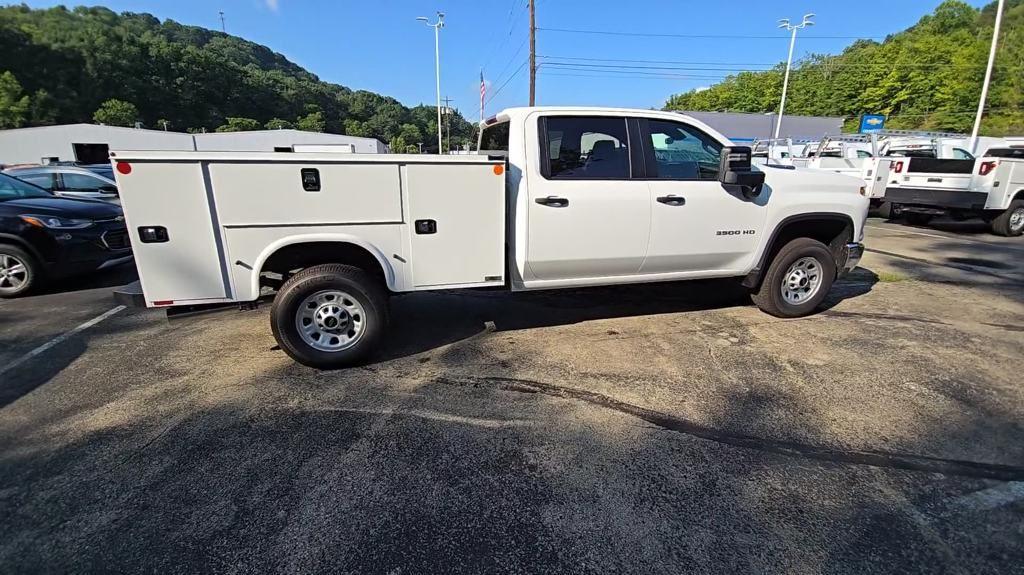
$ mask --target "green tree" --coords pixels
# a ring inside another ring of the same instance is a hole
[[[44,89],[39,89],[33,95],[30,102],[28,123],[34,126],[43,126],[56,124],[58,112],[57,105],[57,100],[53,97]]]
[[[261,130],[261,123],[254,119],[242,117],[226,117],[226,123],[216,128],[215,132],[231,132],[250,131]]]
[[[326,127],[326,123],[322,112],[316,111],[300,117],[297,120],[295,125],[298,130],[313,132],[324,132]]]
[[[286,120],[278,118],[273,118],[264,125],[265,129],[270,130],[293,129],[293,124]]]
[[[371,133],[364,123],[352,118],[344,120],[344,133],[351,136],[362,137],[370,137]]]
[[[136,106],[132,103],[116,99],[109,99],[101,104],[99,108],[93,113],[93,118],[97,123],[106,125],[132,127],[139,119],[139,112]]]
[[[26,121],[31,99],[23,94],[22,87],[13,73],[7,71],[0,75],[0,129],[21,127]]]

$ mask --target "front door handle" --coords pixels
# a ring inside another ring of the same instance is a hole
[[[569,204],[569,199],[555,196],[549,196],[542,198],[536,198],[535,202],[539,204],[551,207],[567,207]]]
[[[685,198],[680,196],[672,195],[662,196],[656,198],[658,202],[671,206],[681,206],[685,205]]]

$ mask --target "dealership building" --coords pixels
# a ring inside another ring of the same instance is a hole
[[[89,124],[71,124],[6,130],[0,131],[0,165],[33,164],[54,162],[105,163],[109,161],[108,155],[110,150],[217,151],[291,151],[293,146],[338,146],[357,153],[387,153],[387,146],[375,139],[295,130],[271,130],[193,134]]]

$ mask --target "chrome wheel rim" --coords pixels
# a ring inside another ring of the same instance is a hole
[[[803,257],[794,262],[783,277],[781,288],[781,293],[785,301],[791,304],[799,305],[814,297],[820,289],[822,276],[822,266],[816,258],[810,257]]]
[[[296,313],[296,328],[305,343],[315,349],[327,352],[339,352],[350,348],[358,342],[365,330],[366,322],[366,315],[360,303],[348,293],[338,290],[325,290],[314,293],[303,300]]]
[[[12,291],[20,289],[29,280],[29,272],[23,261],[14,256],[9,254],[0,254],[0,291]]]
[[[1015,210],[1011,213],[1009,221],[1009,226],[1011,230],[1015,232],[1019,230],[1024,229],[1024,207],[1020,207]]]

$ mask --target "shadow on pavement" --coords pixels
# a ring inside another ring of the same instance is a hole
[[[371,361],[375,363],[423,353],[482,333],[490,321],[497,332],[566,325],[595,320],[708,310],[750,305],[749,292],[734,279],[723,279],[513,293],[505,291],[462,291],[442,293],[414,293],[392,298],[391,325],[385,346]],[[844,300],[866,294],[878,280],[877,274],[866,269],[857,269],[835,284],[822,306],[825,311]]]
[[[103,288],[110,288],[117,287],[134,282],[138,279],[137,270],[134,262],[128,262],[118,266],[78,276],[55,280],[50,280],[39,289],[32,292],[31,296],[65,293]]]

